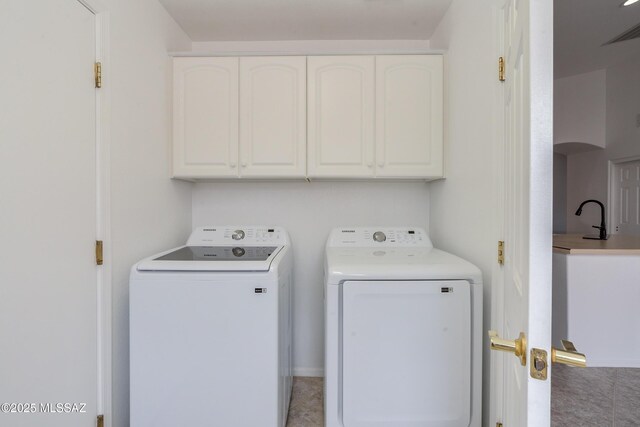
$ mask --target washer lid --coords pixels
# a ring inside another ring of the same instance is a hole
[[[472,264],[452,254],[433,248],[409,248],[405,247],[385,248],[368,248],[328,247],[326,251],[325,268],[327,283],[331,285],[340,284],[346,280],[466,280],[472,283],[482,283],[482,276],[480,270]]]
[[[269,271],[272,261],[283,247],[279,246],[183,246],[156,255],[141,261],[136,268],[140,271]]]

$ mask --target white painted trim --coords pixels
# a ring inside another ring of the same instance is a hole
[[[326,56],[349,55],[357,56],[358,55],[443,55],[447,51],[439,49],[394,50],[376,49],[371,51],[361,50],[337,51],[328,51],[319,53],[315,53],[311,51],[271,51],[267,52],[259,51],[228,51],[184,52],[169,52],[169,57],[234,57],[238,56],[245,57],[258,56],[262,57],[267,56]]]
[[[293,376],[300,377],[324,377],[324,369],[322,368],[303,368],[297,367],[299,368],[293,368]]]
[[[608,176],[607,193],[608,191],[607,200],[607,217],[606,221],[608,234],[617,234],[617,232],[614,228],[614,221],[616,210],[616,205],[614,202],[614,195],[616,191],[615,181],[615,173],[619,164],[623,163],[636,161],[640,160],[640,155],[613,159],[608,161]]]
[[[96,196],[97,203],[96,239],[104,242],[103,253],[105,262],[103,266],[97,268],[97,299],[96,303],[97,321],[97,366],[98,370],[97,409],[98,414],[104,415],[104,427],[112,427],[112,298],[111,291],[112,275],[110,199],[110,128],[109,52],[109,12],[101,0],[77,0],[95,15],[96,31],[96,60],[102,63],[102,89],[96,89]]]
[[[504,234],[505,208],[505,167],[504,102],[504,84],[499,82],[496,75],[496,84],[494,104],[495,119],[493,153],[494,165],[493,170],[495,213],[493,229],[494,240],[496,245],[498,241],[505,240]],[[489,352],[490,362],[490,373],[489,414],[488,425],[495,425],[495,423],[504,419],[504,404],[503,356],[502,352]],[[504,267],[494,261],[492,270],[491,293],[491,322],[483,329],[499,331],[500,336],[504,336],[503,326],[504,314]],[[504,48],[504,0],[493,1],[495,28],[495,55],[497,72],[497,61],[500,56],[505,57]],[[483,340],[486,344],[483,349],[488,347],[488,336],[483,333]]]
[[[283,41],[229,41],[207,42],[193,42],[192,51],[184,52],[170,52],[170,56],[261,56],[305,56],[309,55],[318,56],[326,55],[391,54],[442,54],[446,52],[441,49],[431,49],[429,40],[287,40]]]
[[[615,218],[614,194],[615,188],[614,188],[616,164],[613,160],[608,160],[608,170],[607,197],[607,208],[606,222],[608,229],[608,234],[617,234],[613,226],[613,218]]]
[[[529,0],[529,23],[525,30],[525,41],[529,46],[529,65],[525,64],[529,79],[528,98],[529,108],[530,168],[535,174],[530,173],[529,218],[529,239],[528,298],[529,302],[527,348],[545,349],[551,354],[552,249],[553,137],[553,2],[542,0]],[[550,404],[550,381],[539,381],[528,376],[527,413],[526,426],[550,426],[551,409]],[[549,367],[550,377],[553,378],[553,367]],[[527,360],[527,369],[532,361]]]

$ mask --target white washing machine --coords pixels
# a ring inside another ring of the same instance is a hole
[[[212,226],[195,229],[185,246],[169,250],[140,261],[130,271],[130,423],[132,427],[167,427],[186,426],[285,427],[292,386],[291,355],[291,339],[292,253],[287,232],[279,227],[255,226]]]
[[[463,259],[434,248],[426,232],[418,227],[349,227],[333,229],[326,246],[325,271],[325,427],[481,427],[481,405],[482,277],[479,269]]]

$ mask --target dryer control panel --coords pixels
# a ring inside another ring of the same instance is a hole
[[[187,242],[187,246],[254,246],[277,245],[286,245],[290,243],[287,232],[281,227],[273,226],[206,226],[197,228],[193,231]]]
[[[413,247],[432,248],[433,246],[428,235],[424,229],[419,227],[375,227],[342,227],[334,229],[331,233],[327,242],[327,247]]]

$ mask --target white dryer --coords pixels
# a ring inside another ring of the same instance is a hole
[[[326,247],[325,270],[325,416],[327,427],[480,427],[481,423],[481,405],[482,277],[479,269],[463,259],[434,248],[426,232],[418,227],[347,227],[334,229],[329,236]]]
[[[167,427],[186,426],[285,427],[291,392],[291,336],[292,253],[287,232],[279,227],[255,226],[212,226],[195,229],[185,246],[169,250],[140,261],[130,271],[130,425],[136,427]]]

